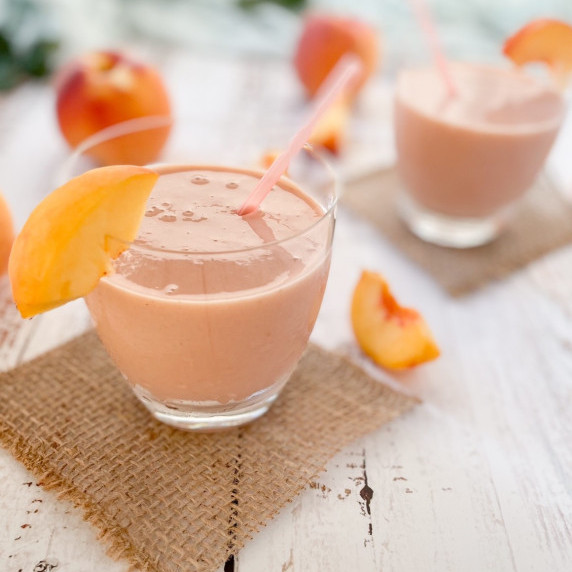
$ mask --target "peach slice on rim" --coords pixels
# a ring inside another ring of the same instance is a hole
[[[112,262],[136,236],[148,197],[159,175],[150,169],[132,166],[112,166],[91,170],[69,181],[51,193],[34,209],[14,243],[9,262],[9,274],[15,303],[23,317],[30,317],[86,295],[97,286],[99,279],[110,271]]]
[[[572,74],[572,26],[562,21],[554,19],[539,19],[530,22],[506,40],[502,52],[515,63],[520,66],[530,63],[542,62],[548,65],[559,83],[563,86]]]
[[[362,350],[378,364],[386,368],[398,370],[409,368],[438,357],[441,353],[424,319],[416,310],[400,306],[392,294],[387,283],[380,274],[364,270],[354,291],[351,310],[352,325],[357,340]]]

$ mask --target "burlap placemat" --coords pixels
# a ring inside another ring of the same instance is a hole
[[[396,209],[396,197],[401,184],[395,169],[387,169],[348,184],[342,203],[371,222],[411,259],[422,267],[451,295],[460,296],[471,292],[491,281],[501,279],[546,254],[572,242],[572,206],[558,191],[546,176],[541,176],[535,186],[517,208],[514,218],[500,236],[489,244],[475,248],[460,250],[427,244],[410,233],[398,216]]]
[[[98,527],[112,557],[128,559],[136,570],[164,572],[212,571],[223,565],[229,556],[238,552],[245,542],[324,469],[326,462],[347,444],[413,407],[418,401],[383,386],[343,358],[311,345],[278,401],[267,415],[249,426],[215,434],[188,434],[154,421],[133,396],[110,361],[93,331],[31,362],[0,375],[0,442],[38,478],[41,485],[55,490],[81,508],[87,520]]]

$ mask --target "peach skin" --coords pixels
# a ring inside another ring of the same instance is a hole
[[[161,116],[170,117],[171,111],[169,97],[161,76],[154,68],[117,52],[91,52],[65,66],[56,77],[56,108],[59,127],[68,144],[73,148],[90,136],[109,126],[132,119],[150,116]],[[93,148],[91,156],[103,165],[120,164],[145,164],[157,158],[169,135],[169,126],[128,135],[99,145]]]
[[[552,19],[538,19],[530,22],[513,35],[507,39],[503,47],[503,53],[519,66],[535,62],[542,62],[548,65],[560,85],[565,86],[572,73],[572,26],[563,21]]]
[[[97,285],[100,278],[111,270],[111,260],[116,258],[135,237],[144,212],[146,201],[158,177],[157,173],[149,169],[133,166],[111,166],[91,170],[71,180],[51,193],[34,209],[14,243],[9,261],[9,274],[14,300],[22,316],[26,318],[51,309],[87,294]]]
[[[9,207],[2,194],[0,194],[0,275],[2,275],[6,272],[8,265],[8,261],[14,238],[14,232],[13,223]]]
[[[355,336],[364,353],[384,368],[399,370],[406,369],[437,358],[440,352],[424,319],[416,310],[400,306],[392,294],[387,283],[381,275],[370,271],[364,271],[361,276],[354,291],[351,309],[351,320]]]
[[[357,19],[337,17],[330,15],[313,14],[306,17],[294,58],[294,66],[301,82],[310,98],[314,97],[322,83],[341,57],[348,53],[353,53],[359,57],[363,65],[363,70],[361,76],[348,91],[348,96],[350,100],[354,99],[374,72],[378,63],[379,41],[377,32],[369,25]]]

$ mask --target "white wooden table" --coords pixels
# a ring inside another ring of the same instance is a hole
[[[327,471],[262,531],[225,569],[243,572],[330,572],[507,571],[568,572],[572,570],[572,247],[552,254],[506,280],[458,301],[452,299],[372,228],[341,209],[330,281],[313,339],[324,346],[346,352],[380,379],[423,400],[416,410],[354,444],[332,460]],[[0,572],[126,572],[127,564],[110,560],[91,526],[82,521],[79,511],[38,487],[34,478],[4,451],[0,450]],[[431,325],[444,354],[438,361],[397,377],[382,373],[358,353],[349,325],[349,303],[353,287],[363,267],[384,272],[401,300],[421,310]],[[52,184],[53,172],[65,153],[54,122],[50,88],[26,85],[0,102],[0,186],[14,209],[18,225]],[[81,300],[29,321],[22,321],[9,301],[6,277],[0,281],[0,369],[7,369],[33,357],[88,329],[88,315]],[[569,167],[572,131],[570,124],[550,160],[553,171],[572,188],[572,171]],[[360,494],[366,482],[374,493],[368,506]]]

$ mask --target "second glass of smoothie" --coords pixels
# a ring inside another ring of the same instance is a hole
[[[305,149],[292,161],[287,176],[283,177],[264,201],[259,211],[242,217],[235,213],[262,175],[260,161],[266,146],[244,142],[234,145],[230,136],[218,143],[212,133],[202,141],[194,128],[174,123],[170,142],[159,163],[152,165],[161,175],[151,194],[137,238],[116,261],[113,270],[86,299],[98,333],[106,349],[138,397],[158,420],[188,430],[216,430],[248,423],[266,412],[292,373],[305,348],[319,311],[329,270],[336,198],[336,181],[327,164],[310,148]],[[122,137],[126,126],[108,130],[91,144]],[[85,168],[80,154],[89,150],[89,141],[72,161],[72,175]],[[150,128],[142,121],[126,127],[129,131]]]
[[[450,63],[451,74],[458,92],[454,97],[449,96],[436,69],[431,67],[410,68],[402,72],[398,80],[395,102],[395,130],[399,172],[405,188],[400,205],[402,217],[412,232],[427,241],[446,246],[464,248],[483,244],[493,239],[505,223],[515,202],[531,187],[543,164],[555,139],[564,115],[564,97],[548,82],[532,77],[519,70],[465,63]]]

